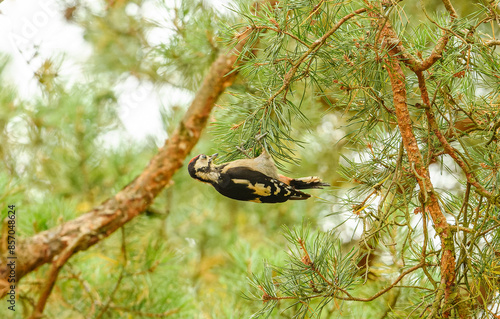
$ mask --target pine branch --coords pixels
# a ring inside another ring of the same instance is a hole
[[[297,61],[294,62],[292,68],[285,74],[282,86],[268,99],[266,105],[270,105],[275,98],[284,91],[286,91],[291,83],[293,77],[297,71],[299,67],[310,55],[319,50],[320,47],[324,45],[326,40],[333,34],[347,21],[355,16],[368,10],[365,8],[360,8],[347,15],[343,17],[327,32],[313,42]]]
[[[492,200],[494,201],[493,195],[488,191],[479,183],[477,178],[468,166],[463,160],[458,157],[457,152],[449,143],[439,129],[434,115],[431,109],[431,104],[426,86],[425,79],[421,71],[416,72],[423,102],[425,106],[425,112],[430,126],[433,132],[441,143],[446,153],[451,156],[464,172],[467,178],[468,182],[474,186],[480,194],[486,197],[491,201]]]
[[[295,256],[286,268],[270,267],[265,280],[257,283],[266,307],[258,314],[268,313],[280,301],[292,303],[296,316],[320,313],[325,304],[338,300],[371,302],[396,287],[413,288],[408,294],[398,290],[405,298],[409,297],[416,307],[410,312],[430,310],[435,316],[465,318],[470,314],[479,288],[484,310],[494,297],[482,282],[476,289],[473,283],[476,278],[482,278],[483,269],[491,269],[495,257],[493,253],[484,254],[479,247],[487,246],[493,250],[494,244],[485,241],[497,236],[498,222],[490,217],[497,213],[498,165],[498,149],[494,143],[498,120],[498,55],[478,38],[472,38],[470,26],[479,23],[458,17],[450,0],[443,0],[448,27],[428,17],[430,27],[409,31],[403,21],[405,11],[393,2],[365,1],[368,18],[343,20],[351,7],[342,6],[342,16],[337,9],[340,4],[323,2],[298,9],[285,6],[283,10],[293,10],[294,19],[281,19],[275,26],[261,27],[278,35],[271,39],[280,42],[261,59],[255,58],[270,89],[262,91],[259,107],[270,111],[291,106],[287,101],[281,102],[299,81],[305,86],[323,76],[318,91],[313,91],[348,116],[354,128],[346,128],[345,140],[353,146],[352,154],[341,155],[347,164],[342,166],[344,179],[355,185],[352,190],[340,195],[341,208],[332,213],[348,217],[337,222],[356,221],[362,230],[361,240],[352,240],[359,248],[356,257],[365,256],[366,274],[375,273],[380,262],[400,270],[395,281],[366,299],[349,292],[357,283],[336,283],[336,266],[329,264],[331,256],[317,257],[302,235],[288,241],[298,246],[303,255]],[[457,180],[457,186],[443,186],[433,174],[437,164]],[[463,237],[463,248],[457,263],[455,235]],[[319,42],[340,23],[344,29],[330,35],[335,40]],[[392,263],[380,260],[381,253],[391,253]],[[492,21],[494,14],[485,11],[481,21]],[[435,248],[431,225],[439,237],[439,244]],[[295,50],[289,48],[285,38],[291,38]],[[496,280],[493,274],[487,282],[496,287]],[[403,308],[396,300],[393,308]],[[468,190],[462,198],[462,186]],[[305,21],[312,23],[300,29]],[[243,120],[235,128],[246,125]],[[373,280],[366,275],[366,284]],[[406,277],[409,284],[400,282]],[[349,309],[351,316],[357,311]],[[484,86],[486,93],[479,92]],[[465,289],[470,295],[462,294]]]
[[[381,43],[388,51],[387,57],[388,73],[390,78],[393,93],[394,105],[399,128],[410,164],[421,190],[421,201],[433,220],[434,226],[441,240],[442,255],[441,260],[441,285],[444,286],[444,304],[452,302],[452,297],[456,302],[460,298],[457,293],[455,266],[456,264],[453,238],[453,234],[447,221],[439,205],[438,199],[430,178],[428,169],[423,160],[415,135],[410,114],[408,110],[406,90],[406,78],[399,63],[398,51],[393,47],[387,47],[387,44]],[[381,20],[383,37],[390,38],[394,33],[385,20]],[[451,314],[449,310],[443,313],[443,318],[449,318]],[[460,315],[463,315],[462,311],[459,311]],[[425,214],[425,210],[421,213]]]
[[[20,240],[17,249],[17,257],[16,282],[20,281],[22,277],[44,264],[52,261],[62,253],[65,261],[78,251],[86,250],[111,234],[146,210],[164,187],[168,185],[175,172],[182,167],[185,158],[197,143],[206,124],[214,104],[228,86],[232,84],[237,75],[235,68],[240,54],[249,39],[248,32],[238,34],[238,41],[229,52],[220,54],[212,64],[201,85],[193,101],[176,129],[160,150],[151,160],[143,172],[119,192],[82,216],[51,229],[39,233],[30,238]],[[0,259],[0,297],[5,296],[8,291],[8,283],[9,269],[5,259]],[[58,271],[62,265],[58,265],[52,272],[56,278]],[[43,311],[44,304],[42,299],[37,310]],[[84,238],[73,245],[75,238]],[[50,294],[51,286],[45,290]]]

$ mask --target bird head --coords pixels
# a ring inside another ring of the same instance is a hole
[[[216,167],[213,161],[218,155],[218,153],[216,153],[211,156],[209,156],[202,154],[197,156],[191,159],[188,165],[188,171],[191,177],[200,181],[205,182],[211,183],[216,181],[219,175],[214,168]]]

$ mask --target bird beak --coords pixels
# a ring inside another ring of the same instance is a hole
[[[208,160],[208,163],[211,164],[211,163],[218,155],[218,153],[216,153],[211,156],[210,157]]]

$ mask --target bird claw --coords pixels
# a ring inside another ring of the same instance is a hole
[[[259,134],[255,136],[255,140],[260,146],[264,151],[265,149],[261,141],[264,137],[268,135],[268,132],[264,132],[266,133]],[[243,148],[243,142],[240,146],[236,146],[236,149],[246,156],[248,158],[253,158],[253,157],[249,155],[249,150]]]
[[[248,151],[243,148],[243,144],[240,146],[236,146],[236,149],[242,153],[248,158],[252,158],[248,153]]]
[[[269,132],[264,132],[264,133],[256,135],[255,138],[255,139],[257,142],[258,143],[262,146],[261,141],[264,137],[268,135]]]

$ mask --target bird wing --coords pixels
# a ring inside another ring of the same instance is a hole
[[[217,189],[221,194],[234,199],[260,202],[265,203],[272,203],[283,202],[292,199],[308,199],[310,195],[297,190],[291,186],[287,185],[279,180],[266,175],[249,167],[241,166],[227,168],[225,172],[226,180]]]

